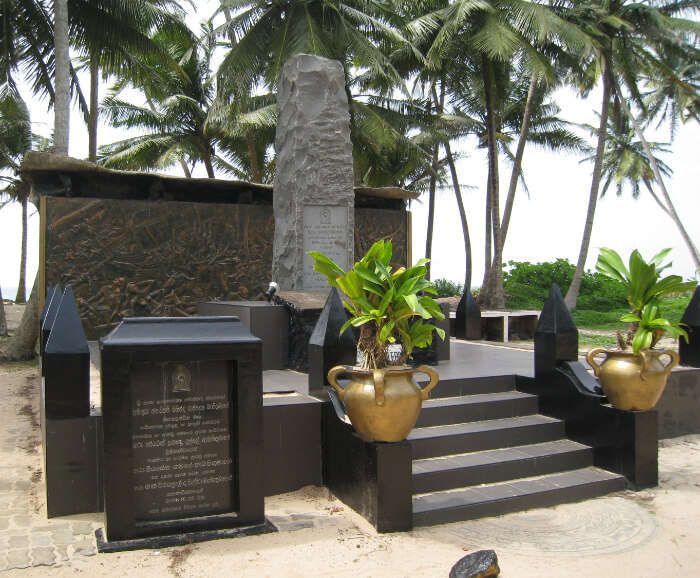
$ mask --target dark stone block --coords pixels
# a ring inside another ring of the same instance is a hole
[[[552,375],[559,361],[578,361],[578,331],[564,300],[561,291],[557,285],[553,284],[548,298],[543,307],[535,332],[535,375]]]
[[[481,312],[479,306],[473,298],[469,288],[466,288],[458,305],[455,318],[455,334],[457,338],[469,340],[478,340],[482,339],[482,331]]]
[[[277,532],[277,528],[268,520],[258,524],[234,528],[203,531],[136,539],[107,541],[103,527],[95,531],[98,553],[110,553],[148,549],[157,549],[180,546],[206,541],[253,536],[268,533]]]
[[[289,320],[287,312],[284,307],[276,305],[263,301],[214,301],[197,304],[197,314],[203,316],[236,316],[248,327],[252,334],[262,340],[263,371],[270,370],[283,369],[287,366],[288,350],[288,328]]]
[[[104,440],[104,487],[106,532],[110,542],[262,524],[264,520],[264,497],[262,403],[262,345],[236,317],[193,317],[189,318],[144,318],[126,319],[100,343],[102,360],[102,401]]]
[[[97,512],[102,510],[101,447],[102,424],[100,415],[87,417],[62,419],[42,419],[42,426],[47,512],[47,517],[52,517]]]
[[[323,445],[324,459],[324,483],[338,498],[363,516],[380,532],[406,531],[412,529],[412,460],[410,443],[406,441],[395,443],[364,442],[354,432],[351,426],[340,421],[331,403],[327,402],[324,406],[324,441]]]
[[[439,361],[446,361],[450,359],[450,330],[449,303],[439,303],[440,308],[445,318],[444,320],[437,320],[433,318],[426,321],[446,331],[444,341],[434,332],[431,346],[424,348],[415,348],[412,354],[411,364],[415,366],[426,364],[429,365],[438,365]]]
[[[460,559],[452,568],[449,574],[450,578],[482,578],[499,576],[500,570],[496,553],[492,550],[481,550],[467,555]]]
[[[265,494],[265,496],[293,491],[307,485],[322,485],[322,454],[321,443],[322,401],[300,394],[288,395],[265,394],[263,401]]]
[[[43,390],[43,402],[46,417],[51,419],[87,417],[90,413],[89,382],[90,354],[71,287],[67,286],[56,310],[47,342],[44,349],[43,370],[44,377]],[[50,308],[45,323],[49,321]]]
[[[659,418],[659,438],[667,438],[690,434],[700,434],[700,368],[677,368],[669,375],[666,387],[656,407]]]
[[[287,367],[302,372],[308,372],[309,341],[321,314],[328,295],[328,291],[278,291],[272,296],[272,300],[275,304],[284,306],[289,314],[288,345],[288,356]]]
[[[43,363],[43,355],[46,344],[61,300],[63,296],[63,292],[60,285],[56,285],[50,290],[40,317],[41,336],[40,343],[40,353]]]
[[[679,346],[680,364],[693,367],[700,367],[700,287],[696,287],[695,291],[692,298],[680,321],[687,326],[686,329],[688,333],[688,343],[683,337],[679,338]]]
[[[317,391],[328,385],[327,376],[330,369],[337,365],[355,365],[356,343],[351,330],[347,330],[340,336],[340,330],[347,320],[348,316],[342,302],[338,289],[334,287],[330,292],[313,331],[308,344],[308,367],[309,391]]]

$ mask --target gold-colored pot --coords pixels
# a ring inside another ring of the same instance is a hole
[[[328,372],[328,380],[344,404],[349,418],[358,435],[365,441],[397,442],[406,439],[417,420],[424,399],[428,399],[428,393],[438,384],[439,376],[436,371],[427,366],[421,366],[416,369],[405,366],[368,370],[347,366],[335,366]],[[413,377],[417,373],[426,373],[430,378],[429,384],[422,389],[414,382]],[[348,374],[351,382],[343,389],[336,380],[341,374]]]
[[[658,350],[646,349],[635,355],[631,350],[612,350],[596,348],[589,351],[585,357],[592,367],[601,384],[603,391],[613,406],[623,410],[644,411],[652,409],[658,401],[665,387],[668,376],[679,360],[678,354],[672,350]],[[595,356],[603,354],[607,357],[601,364],[596,363]],[[669,361],[665,366],[661,360],[661,356],[669,356]]]

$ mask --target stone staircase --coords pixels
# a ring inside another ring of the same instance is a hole
[[[414,527],[459,521],[592,498],[625,488],[625,478],[593,466],[592,448],[566,439],[564,421],[538,414],[538,397],[514,390],[514,377],[478,379],[454,379],[442,381],[432,393],[443,396],[426,401],[416,426],[408,438],[412,446],[413,520]]]

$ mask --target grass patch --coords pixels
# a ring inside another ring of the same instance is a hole
[[[588,350],[597,347],[617,347],[617,340],[615,336],[601,335],[589,335],[579,333],[579,350]]]

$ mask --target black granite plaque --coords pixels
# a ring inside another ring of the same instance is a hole
[[[147,362],[135,364],[131,373],[132,400],[131,411],[134,505],[134,517],[137,521],[179,518],[229,512],[236,509],[231,491],[234,457],[232,450],[232,428],[231,377],[228,364],[222,361],[196,362]]]
[[[109,542],[116,542],[264,524],[261,342],[235,317],[127,318],[101,342],[104,492],[106,535]]]

